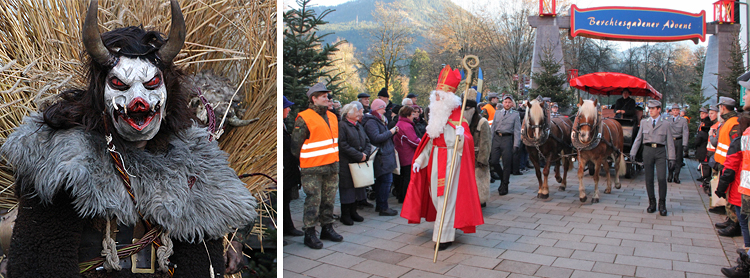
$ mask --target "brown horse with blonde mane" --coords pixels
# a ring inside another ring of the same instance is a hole
[[[609,169],[609,163],[614,161],[615,175],[615,188],[619,189],[621,185],[619,177],[625,173],[626,167],[622,151],[624,142],[622,126],[616,120],[610,119],[603,119],[600,111],[598,108],[598,100],[586,100],[580,99],[578,104],[579,110],[574,122],[571,137],[572,145],[578,150],[579,170],[578,168],[579,190],[579,200],[584,203],[587,199],[583,182],[584,168],[588,161],[594,162],[595,172],[593,176],[595,184],[592,203],[599,203],[599,192],[598,188],[599,174],[602,168],[606,172],[607,178],[607,187],[603,192],[607,194],[611,193],[611,181]]]
[[[564,155],[573,153],[573,148],[570,139],[572,124],[571,120],[567,118],[559,117],[552,118],[549,107],[549,103],[540,98],[530,101],[526,101],[527,110],[522,127],[521,137],[536,171],[536,175],[539,183],[539,188],[537,197],[541,199],[547,199],[549,195],[548,176],[552,165],[555,164],[555,177],[558,183],[562,183],[558,190],[564,191],[566,187],[567,173],[572,165],[571,160]],[[542,173],[540,167],[542,160],[546,162],[543,168],[544,179],[542,182]],[[563,178],[560,177],[560,161],[563,161]]]

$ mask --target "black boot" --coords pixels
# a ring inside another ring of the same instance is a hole
[[[648,214],[649,213],[652,213],[656,211],[656,199],[654,198],[649,198],[649,205],[647,209]]]
[[[341,204],[341,215],[339,220],[345,225],[349,226],[353,225],[353,221],[351,217],[350,208],[351,210],[351,204]]]
[[[667,216],[667,212],[666,208],[665,201],[664,199],[660,199],[659,202],[659,212],[661,216]]]
[[[313,249],[319,249],[323,248],[323,243],[318,239],[317,234],[315,227],[311,227],[313,228],[304,229],[305,233],[304,244],[309,247]]]
[[[364,220],[364,218],[357,213],[357,206],[353,204],[350,204],[350,215],[351,219],[355,222],[363,222]]]
[[[339,235],[333,228],[333,224],[327,224],[322,226],[322,228],[320,236],[321,239],[325,239],[330,240],[335,242],[339,242],[343,241],[343,236]]]
[[[734,221],[730,220],[732,219],[727,218],[725,222],[723,222],[715,223],[715,227],[718,229],[723,229],[729,226],[734,225]]]
[[[735,278],[743,277],[748,277],[750,274],[750,257],[744,251],[744,249],[738,249],[737,251],[740,256],[737,260],[738,264],[734,267],[730,268],[722,268],[721,271],[726,277]]]
[[[742,236],[741,231],[740,224],[734,221],[733,225],[731,225],[725,228],[718,230],[717,233],[721,236],[727,237],[731,237]]]
[[[502,196],[507,195],[508,193],[508,184],[502,183],[501,184],[498,189],[499,195]]]
[[[667,182],[670,182],[670,184],[673,180],[673,172],[670,171],[667,178]]]
[[[498,180],[502,179],[502,177],[500,173],[502,171],[501,168],[503,167],[495,166],[490,168],[494,168],[490,170],[491,178],[491,179]]]
[[[673,179],[674,183],[678,184],[682,183],[681,182],[679,178],[679,175],[677,174],[675,174]]]
[[[440,243],[439,247],[438,248],[439,251],[441,251],[445,250],[451,246],[452,244],[452,242],[447,242],[443,243]]]
[[[712,213],[724,215],[726,214],[726,210],[725,206],[716,206],[714,207],[709,209],[708,211]]]

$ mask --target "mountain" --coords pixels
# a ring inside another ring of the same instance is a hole
[[[371,43],[370,39],[369,30],[378,27],[371,14],[378,2],[398,6],[407,15],[407,21],[415,30],[415,38],[411,50],[417,47],[421,48],[426,42],[426,33],[432,24],[433,15],[438,14],[448,7],[462,9],[449,0],[355,0],[334,6],[322,6],[313,8],[318,14],[327,9],[335,10],[323,19],[329,23],[320,27],[319,33],[333,33],[325,38],[326,43],[332,43],[339,39],[344,39],[353,44],[357,50],[356,57],[361,59]]]

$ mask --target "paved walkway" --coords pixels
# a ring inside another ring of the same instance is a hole
[[[669,214],[665,217],[644,212],[648,204],[642,171],[635,179],[623,179],[622,189],[612,189],[612,194],[603,194],[604,186],[600,188],[601,203],[591,205],[591,194],[586,204],[579,203],[575,168],[569,172],[567,191],[559,192],[551,174],[550,199],[544,201],[536,198],[538,185],[532,169],[521,176],[512,176],[509,195],[497,196],[498,181],[491,186],[492,196],[483,210],[485,224],[478,227],[476,234],[467,234],[457,231],[456,241],[449,249],[439,252],[438,263],[432,263],[434,244],[431,240],[432,222],[409,226],[404,218],[378,216],[372,208],[359,212],[366,218],[364,222],[349,227],[337,222],[335,229],[344,236],[344,242],[338,243],[324,241],[324,249],[314,250],[303,245],[303,237],[284,237],[283,277],[344,277],[348,278],[371,277],[525,277],[723,277],[719,268],[730,266],[738,256],[733,252],[741,243],[741,238],[722,238],[716,234],[712,223],[722,221],[724,217],[706,212],[708,199],[695,181],[697,162],[688,160],[681,174],[682,184],[669,184],[667,205]],[[304,195],[292,203],[293,220],[300,228]],[[593,179],[587,175],[584,180],[587,186],[587,194],[593,190]],[[392,196],[390,202],[391,207],[400,211],[400,206]],[[599,183],[607,181],[603,176]]]

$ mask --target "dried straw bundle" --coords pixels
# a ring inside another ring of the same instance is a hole
[[[220,75],[228,77],[244,96],[245,119],[259,118],[260,120],[246,127],[235,128],[221,136],[220,145],[230,155],[229,161],[238,174],[249,173],[264,173],[276,178],[276,1],[249,1],[231,0],[217,1],[198,0],[180,2],[188,30],[185,46],[174,62],[188,73],[211,70]],[[84,55],[80,28],[84,19],[87,1],[75,0],[10,0],[0,2],[0,125],[0,145],[25,116],[55,99],[56,94],[67,88],[84,86],[81,57]],[[119,0],[104,0],[99,3],[100,32],[131,25],[139,25],[167,33],[170,25],[169,1]],[[270,208],[261,204],[267,199],[270,191],[275,189],[275,184],[264,177],[245,178],[247,186],[259,199],[259,212],[267,217]],[[13,177],[7,165],[0,165],[0,209],[15,206],[12,189]],[[256,226],[254,234],[264,228]]]

